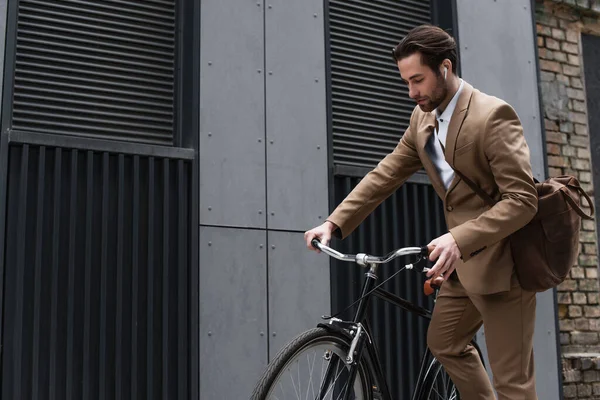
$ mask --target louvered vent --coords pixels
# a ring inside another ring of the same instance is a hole
[[[431,22],[430,2],[421,0],[377,0],[329,0],[329,20],[331,59],[333,151],[335,164],[365,167],[373,167],[396,146],[402,134],[408,125],[415,103],[408,98],[407,88],[402,82],[390,51],[413,27]]]
[[[142,1],[112,0],[93,1],[85,0],[51,1],[19,0],[14,97],[12,129],[168,145],[173,144],[174,118],[175,4],[175,0],[146,0]]]

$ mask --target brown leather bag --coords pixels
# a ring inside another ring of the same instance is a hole
[[[541,183],[536,181],[536,187],[538,195],[538,210],[536,216],[524,227],[510,236],[510,243],[516,271],[521,287],[529,291],[541,292],[556,286],[565,280],[572,266],[577,263],[579,248],[579,235],[581,223],[581,218],[593,220],[594,207],[590,198],[581,187],[579,181],[573,176],[560,176]],[[454,171],[488,204],[492,206],[496,203],[490,196],[458,171]],[[581,196],[585,198],[591,211],[591,215],[586,215],[579,205]]]

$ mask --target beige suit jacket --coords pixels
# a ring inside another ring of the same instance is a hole
[[[446,223],[458,246],[462,256],[455,266],[460,280],[467,291],[477,294],[490,294],[509,290],[514,265],[507,237],[527,224],[534,216],[537,210],[537,196],[530,163],[530,154],[518,116],[512,107],[500,99],[484,94],[465,82],[449,125],[445,149],[445,157],[450,166],[459,170],[498,202],[492,207],[488,206],[469,186],[456,175],[447,192],[433,163],[425,149],[435,124],[435,112],[426,113],[415,107],[408,128],[395,149],[380,162],[375,169],[369,172],[327,219],[339,227],[341,232],[335,232],[345,238],[382,202],[403,184],[413,173],[424,168],[444,205]]]

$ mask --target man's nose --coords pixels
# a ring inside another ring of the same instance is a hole
[[[413,99],[417,99],[419,94],[418,91],[413,88],[409,86],[409,97]]]

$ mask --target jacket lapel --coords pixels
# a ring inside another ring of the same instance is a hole
[[[431,113],[426,113],[423,121],[420,125],[420,129],[417,135],[417,146],[423,166],[429,177],[435,190],[442,199],[444,198],[446,191],[442,180],[426,149],[426,147],[433,133],[435,126],[435,112],[429,112]]]
[[[463,89],[459,97],[455,108],[451,118],[446,139],[445,154],[446,161],[454,170],[454,154],[456,147],[457,138],[467,113],[473,91],[473,87],[465,81]],[[455,176],[446,194],[446,196],[453,190],[460,180],[460,179],[456,173]]]

